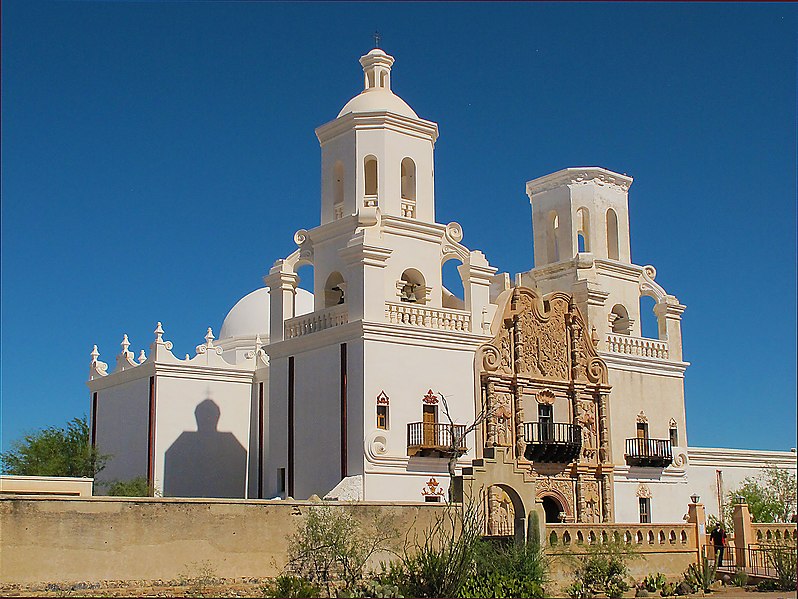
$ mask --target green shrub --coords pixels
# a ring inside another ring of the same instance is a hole
[[[574,567],[574,583],[565,590],[570,596],[583,597],[592,597],[602,592],[609,598],[621,597],[630,587],[626,580],[628,573],[627,562],[638,557],[633,547],[620,541],[615,540],[607,543],[588,545],[585,554],[564,554]]]
[[[532,543],[526,544],[505,543],[498,546],[490,542],[482,541],[477,550],[473,573],[466,581],[459,596],[468,598],[474,597],[543,597],[545,593],[543,586],[546,582],[548,567],[545,557],[540,548]]]
[[[668,597],[673,596],[677,594],[677,584],[669,582],[664,582],[664,583],[660,591],[660,595],[664,597]]]
[[[390,549],[390,543],[398,534],[386,515],[376,517],[369,530],[364,530],[346,509],[322,506],[311,508],[305,521],[289,542],[287,573],[300,578],[324,591],[330,597],[339,594],[353,595],[359,592],[365,582],[367,561],[376,553]]]
[[[265,597],[274,598],[311,598],[323,596],[321,587],[303,578],[286,574],[282,574],[268,583],[262,590]]]
[[[783,591],[794,590],[796,587],[796,563],[798,560],[798,552],[795,545],[789,544],[769,546],[766,553],[768,563],[776,570],[777,578],[777,589]]]
[[[125,481],[114,481],[109,484],[108,493],[109,496],[139,497],[144,497],[156,495],[150,487],[147,478],[142,476]]]
[[[766,579],[759,582],[755,587],[757,591],[763,592],[774,591],[778,590],[778,581],[770,579]]]
[[[706,555],[703,555],[700,561],[696,564],[691,564],[684,574],[684,579],[691,588],[693,592],[700,591],[707,593],[711,592],[710,586],[715,582],[716,568],[716,563],[708,559]]]
[[[661,573],[657,573],[648,575],[643,579],[642,584],[645,589],[650,592],[655,592],[663,589],[666,582],[665,576]]]
[[[748,575],[746,571],[742,568],[738,568],[732,578],[731,581],[734,586],[741,587],[745,587],[748,582]]]
[[[467,506],[451,505],[444,513],[439,515],[429,529],[424,531],[422,540],[415,539],[412,548],[406,548],[401,560],[402,575],[400,581],[400,590],[404,596],[417,597],[458,597],[466,582],[473,574],[478,552],[481,548],[482,522],[480,504],[472,504]]]

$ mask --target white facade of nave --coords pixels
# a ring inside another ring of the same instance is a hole
[[[466,436],[457,457],[458,474],[484,480],[523,499],[560,512],[566,520],[639,522],[643,502],[652,522],[681,522],[691,494],[701,494],[710,514],[718,512],[722,495],[769,464],[796,470],[796,453],[689,448],[686,431],[681,326],[682,305],[657,282],[655,268],[631,263],[628,199],[632,178],[597,167],[563,169],[525,184],[532,211],[535,268],[513,276],[497,272],[482,252],[465,247],[460,225],[435,222],[434,159],[437,125],[421,118],[390,89],[393,58],[377,48],[361,58],[365,89],[346,104],[337,117],[315,130],[322,149],[320,226],[295,233],[296,252],[275,262],[261,288],[241,299],[227,315],[217,341],[210,330],[193,357],[176,358],[159,322],[149,355],[133,356],[126,337],[112,373],[93,351],[90,380],[93,443],[114,457],[97,479],[109,481],[144,476],[164,495],[266,498],[323,496],[339,485],[363,500],[442,501],[447,497],[451,430],[446,411],[456,425],[469,425],[484,407],[488,417]],[[652,296],[660,334],[656,340],[641,337],[640,296]],[[465,297],[457,298],[443,286],[442,265],[457,260]],[[312,264],[314,294],[299,288],[298,268]],[[499,363],[482,359],[493,351]],[[507,497],[496,490],[496,505]]]

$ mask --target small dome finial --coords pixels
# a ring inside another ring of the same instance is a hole
[[[390,82],[391,68],[394,62],[394,58],[386,53],[377,46],[367,54],[361,57],[360,62],[363,68],[365,78],[364,83],[365,87],[365,91],[390,91]],[[376,34],[374,39],[378,39],[378,34]]]

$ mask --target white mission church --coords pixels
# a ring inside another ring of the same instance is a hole
[[[796,453],[688,447],[680,319],[685,307],[656,281],[656,269],[631,263],[628,194],[633,178],[596,167],[569,168],[526,182],[534,230],[534,269],[512,276],[494,269],[483,252],[467,248],[458,223],[440,224],[435,220],[434,157],[438,125],[420,117],[391,88],[392,57],[376,48],[361,58],[365,89],[346,104],[336,118],[315,130],[322,149],[321,225],[295,233],[296,251],[274,263],[262,287],[241,299],[228,314],[216,340],[210,329],[193,357],[177,358],[160,322],[148,355],[133,356],[126,335],[112,372],[93,350],[90,371],[92,442],[112,459],[98,480],[125,480],[144,475],[163,496],[264,498],[324,496],[404,502],[447,501],[450,461],[456,467],[455,494],[476,486],[486,490],[489,534],[536,508],[550,522],[680,522],[692,495],[699,494],[709,513],[718,514],[727,492],[768,465],[796,469]],[[657,339],[641,337],[640,297],[653,296],[659,331]],[[459,299],[442,285],[442,265],[457,260],[465,297]],[[299,288],[298,267],[312,265],[314,294]]]

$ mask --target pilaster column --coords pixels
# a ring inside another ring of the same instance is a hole
[[[284,340],[284,322],[294,316],[294,302],[298,278],[296,273],[284,270],[286,263],[282,260],[278,260],[263,280],[270,290],[270,344]]]
[[[457,267],[463,282],[465,308],[471,312],[471,332],[478,334],[489,334],[490,322],[484,323],[483,309],[487,318],[491,318],[490,289],[491,280],[498,268],[490,266],[483,253],[479,251],[471,251],[469,262]]]
[[[659,335],[660,339],[667,339],[668,343],[669,359],[675,361],[682,361],[681,315],[687,307],[679,303],[675,296],[668,295],[665,302],[656,303],[654,311],[658,321]]]
[[[753,530],[751,514],[747,503],[741,502],[734,504],[732,519],[734,527],[734,543],[736,558],[736,565],[739,567],[745,567],[747,554],[746,548],[755,542],[755,535]]]
[[[377,246],[368,243],[368,238],[363,235],[358,235],[350,241],[348,246],[338,251],[339,255],[347,265],[348,275],[348,286],[347,303],[349,307],[349,321],[363,320],[373,322],[385,322],[385,279],[384,270],[387,260],[392,253],[392,249]]]
[[[696,550],[698,558],[700,561],[702,549],[706,542],[706,517],[704,505],[696,502],[688,504],[688,515],[687,522],[695,525],[696,539]]]

